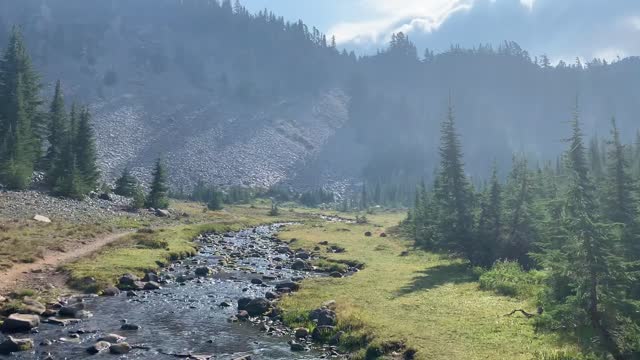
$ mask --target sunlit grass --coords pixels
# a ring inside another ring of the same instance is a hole
[[[535,333],[531,321],[518,317],[504,317],[510,310],[532,306],[526,301],[496,295],[491,292],[480,290],[476,277],[464,261],[412,249],[409,243],[391,235],[385,238],[378,236],[381,231],[386,232],[402,218],[403,214],[369,215],[370,225],[360,225],[315,223],[290,228],[279,235],[284,239],[297,238],[295,245],[312,249],[322,240],[346,248],[346,253],[325,255],[331,259],[356,260],[365,263],[365,269],[351,277],[339,279],[329,278],[305,280],[301,291],[285,298],[282,304],[286,312],[293,312],[286,318],[294,325],[302,319],[301,325],[305,325],[302,315],[329,300],[336,300],[342,329],[355,324],[353,333],[345,338],[347,342],[379,344],[391,341],[405,341],[408,347],[418,350],[417,359],[531,359],[536,351],[574,350],[572,345],[560,345],[557,338],[552,335]],[[374,232],[372,237],[364,237],[366,231]],[[362,349],[359,354],[363,357],[366,350]]]

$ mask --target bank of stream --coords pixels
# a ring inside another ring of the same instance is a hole
[[[86,350],[96,344],[99,339],[111,334],[121,335],[132,348],[125,357],[131,359],[166,359],[181,358],[204,359],[318,359],[339,356],[332,347],[314,348],[309,339],[295,339],[294,332],[283,325],[277,315],[277,305],[261,311],[260,306],[270,307],[271,303],[257,303],[258,311],[267,314],[244,319],[245,311],[239,311],[238,306],[245,308],[247,299],[274,299],[295,288],[301,279],[311,276],[322,276],[307,270],[306,264],[309,254],[295,252],[274,236],[287,223],[268,226],[262,226],[233,233],[219,234],[204,234],[196,239],[201,246],[196,256],[170,264],[156,274],[148,274],[146,280],[161,286],[156,290],[129,290],[113,296],[71,298],[64,305],[79,312],[86,319],[63,326],[51,322],[43,317],[40,326],[30,334],[14,334],[18,338],[32,338],[35,345],[33,350],[11,354],[12,359],[91,359],[97,357],[118,357],[106,349],[102,354],[92,355]],[[120,282],[125,286],[130,280],[132,288],[143,287],[142,283],[126,278]],[[292,351],[291,341],[294,341],[298,351]]]

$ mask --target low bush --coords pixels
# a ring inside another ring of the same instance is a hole
[[[544,279],[544,273],[536,270],[526,271],[516,262],[505,261],[501,261],[495,263],[491,269],[480,274],[479,281],[481,290],[490,290],[502,295],[526,299],[530,299],[536,297],[541,290]]]

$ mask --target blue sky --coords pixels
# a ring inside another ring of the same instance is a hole
[[[243,4],[252,12],[267,8],[289,20],[301,19],[310,26],[315,26],[328,35],[335,35],[340,46],[355,50],[360,53],[370,53],[384,46],[393,32],[404,31],[421,49],[428,47],[437,51],[446,50],[451,43],[469,47],[482,43],[496,44],[506,40],[514,40],[533,55],[547,54],[554,60],[560,59],[571,60],[578,56],[587,61],[595,57],[610,59],[640,54],[640,0],[243,0]]]

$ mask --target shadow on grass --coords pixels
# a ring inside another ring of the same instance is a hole
[[[396,294],[396,296],[402,296],[421,291],[435,288],[447,284],[457,284],[473,282],[477,280],[477,278],[470,270],[467,264],[461,263],[455,264],[441,265],[423,270],[416,275],[411,282],[399,290]]]

